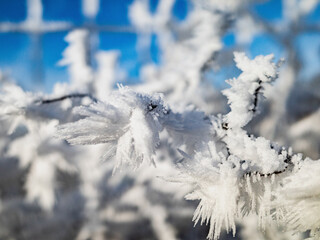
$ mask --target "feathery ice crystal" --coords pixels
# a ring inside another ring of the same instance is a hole
[[[116,169],[123,165],[127,165],[136,168],[144,161],[154,163],[153,156],[160,141],[159,134],[162,129],[163,120],[168,111],[164,105],[160,95],[153,97],[143,94],[139,94],[128,88],[120,86],[119,90],[113,92],[105,102],[97,102],[85,107],[79,107],[75,108],[75,113],[85,117],[73,123],[68,123],[59,127],[58,132],[59,136],[65,139],[72,144],[97,144],[102,143],[106,144],[106,151],[103,157],[104,161],[114,156],[117,160]]]

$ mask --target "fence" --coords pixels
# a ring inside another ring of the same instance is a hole
[[[31,69],[31,74],[32,84],[44,84],[46,77],[44,72],[45,66],[44,67],[43,44],[43,35],[50,33],[64,33],[72,30],[78,28],[86,29],[90,32],[89,37],[90,35],[89,47],[92,52],[91,57],[96,50],[97,46],[94,41],[100,33],[126,33],[135,34],[135,29],[128,24],[119,25],[117,24],[111,24],[97,23],[96,19],[100,6],[103,3],[98,0],[82,0],[81,4],[75,1],[62,2],[62,4],[70,5],[75,4],[74,8],[81,8],[81,13],[83,17],[83,21],[61,21],[53,19],[45,20],[43,15],[44,11],[44,3],[48,3],[48,1],[36,0],[27,0],[25,7],[26,9],[26,17],[24,21],[20,22],[4,21],[0,22],[0,34],[6,34],[15,33],[28,35],[31,40],[29,48],[30,54],[29,60],[31,61],[29,72]],[[118,4],[118,9],[114,9],[123,17],[125,13],[119,7],[121,4],[122,8],[127,8],[130,1],[105,1],[114,4]],[[21,4],[21,0],[16,2]],[[131,48],[135,48],[134,47],[131,43]],[[51,2],[55,4],[56,0]],[[2,11],[6,11],[3,8]]]

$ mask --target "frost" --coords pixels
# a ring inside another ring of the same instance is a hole
[[[277,194],[279,207],[285,222],[287,223],[290,229],[301,232],[311,230],[311,234],[315,234],[319,231],[320,221],[319,215],[320,211],[319,199],[320,195],[319,186],[319,176],[320,166],[318,161],[314,161],[310,159],[306,159],[298,165],[291,175],[284,178],[282,186]]]
[[[154,12],[150,10],[150,0],[135,0],[129,7],[130,26],[116,26],[114,30],[136,32],[137,46],[141,63],[141,79],[131,86],[114,88],[125,76],[117,62],[120,53],[113,51],[95,51],[96,31],[108,30],[109,26],[95,29],[94,21],[99,11],[100,0],[82,0],[82,11],[89,23],[83,30],[62,22],[44,22],[42,0],[29,0],[26,21],[19,23],[0,23],[0,31],[40,33],[54,31],[71,30],[65,38],[67,45],[60,64],[68,67],[71,82],[57,83],[50,94],[26,92],[1,73],[0,112],[0,154],[0,194],[0,238],[17,238],[21,231],[14,231],[23,227],[23,237],[29,239],[49,238],[85,240],[154,238],[163,240],[199,237],[199,229],[186,229],[192,218],[195,224],[207,224],[209,228],[207,238],[217,240],[226,231],[235,235],[240,229],[243,239],[304,239],[308,233],[311,239],[320,239],[319,196],[319,163],[294,152],[300,151],[319,157],[319,101],[316,87],[306,94],[301,91],[308,85],[310,89],[318,83],[314,80],[295,87],[295,79],[306,77],[299,71],[301,64],[294,40],[307,30],[316,29],[314,24],[300,20],[313,10],[317,1],[283,1],[284,21],[274,26],[247,9],[249,1],[225,0],[193,0],[184,21],[174,16],[176,0],[156,0]],[[230,87],[222,92],[226,96],[230,112],[223,95],[212,84],[218,70],[231,64],[233,49],[244,49],[237,43],[248,44],[257,32],[271,36],[282,45],[287,61],[286,66],[279,73],[280,79],[275,82],[280,64],[274,62],[273,55],[259,56],[252,59],[239,52],[234,53],[235,64],[241,72],[238,77],[228,80]],[[160,64],[149,63],[150,45],[155,38],[161,55]],[[230,33],[234,34],[236,41],[234,48],[225,48],[222,39]],[[264,96],[272,101],[260,103]],[[302,104],[298,95],[308,104]],[[46,236],[53,231],[55,236]],[[130,171],[119,171],[127,167]]]
[[[160,135],[164,130],[168,135],[171,144],[184,150],[177,150],[185,158],[178,163],[179,175],[165,178],[171,181],[178,182],[191,186],[193,190],[185,195],[186,200],[201,200],[192,219],[196,222],[210,224],[208,238],[217,240],[222,230],[232,231],[235,236],[236,220],[245,218],[249,214],[257,214],[259,225],[263,230],[272,220],[275,210],[279,212],[274,206],[275,193],[287,171],[298,165],[303,161],[301,155],[294,155],[291,150],[287,150],[264,138],[250,135],[243,128],[252,118],[258,103],[258,95],[263,87],[271,83],[277,76],[277,65],[272,62],[273,56],[259,56],[251,60],[241,53],[235,53],[235,59],[237,65],[243,72],[239,77],[231,82],[231,88],[223,92],[229,99],[231,111],[223,116],[207,116],[202,112],[190,106],[181,110],[167,107],[160,96],[156,94],[150,95],[138,93],[129,88],[120,86],[119,90],[111,92],[104,102],[100,101],[89,105],[74,108],[74,113],[80,116],[80,120],[59,126],[58,135],[72,144],[105,144],[107,149],[103,155],[104,160],[115,159],[114,171],[123,167],[128,167],[136,170],[145,162],[155,164],[156,150],[161,141]]]
[[[224,90],[223,93],[228,99],[229,104],[231,109],[230,113],[226,115],[225,121],[227,122],[230,128],[237,127],[244,127],[252,118],[257,109],[257,102],[258,96],[265,83],[269,83],[275,79],[277,75],[277,66],[272,62],[273,58],[273,55],[261,56],[257,56],[254,60],[250,60],[244,53],[237,53],[237,51],[234,55],[234,59],[238,68],[243,71],[237,79],[228,80],[229,85],[231,85],[231,88]]]
[[[95,18],[99,10],[99,8],[100,0],[82,0],[82,11],[86,17],[91,18]]]
[[[75,109],[75,113],[85,118],[73,123],[68,123],[59,127],[58,132],[59,136],[65,139],[72,144],[91,144],[108,143],[108,148],[103,157],[106,160],[111,157],[115,157],[117,161],[115,169],[119,168],[124,165],[128,165],[135,169],[144,161],[153,163],[153,156],[156,148],[159,143],[159,134],[162,129],[162,120],[167,112],[160,95],[155,98],[147,95],[139,94],[127,88],[120,87],[120,89],[112,93],[106,102],[102,102],[94,103],[86,107],[79,107]]]
[[[212,174],[211,178],[203,179],[203,181],[196,180],[197,187],[196,190],[186,196],[186,200],[201,200],[194,214],[193,221],[198,222],[210,224],[210,229],[208,235],[208,239],[218,239],[223,226],[228,231],[231,229],[234,235],[236,230],[235,221],[237,214],[237,199],[239,195],[239,190],[237,187],[237,177],[231,170],[230,166],[225,166],[222,163],[219,170],[219,176],[213,177],[217,173]]]
[[[69,43],[69,47],[64,50],[63,55],[63,59],[59,61],[59,64],[63,66],[68,65],[68,70],[71,77],[71,86],[72,90],[80,91],[85,91],[85,88],[92,82],[93,76],[92,70],[89,65],[88,58],[89,50],[87,46],[89,41],[88,36],[88,32],[84,30],[76,30],[71,32],[65,37],[65,41]]]
[[[14,84],[9,83],[3,85],[0,94],[0,121],[4,121],[8,122],[10,126],[8,129],[8,134],[12,134],[18,126],[26,121],[26,119],[31,118],[36,119],[41,117],[42,113],[41,109],[38,109],[35,101],[37,98],[37,96],[31,93],[23,91],[20,87]]]
[[[99,99],[104,100],[108,95],[107,93],[112,91],[116,81],[117,71],[116,73],[116,68],[117,64],[116,64],[118,56],[119,56],[119,52],[115,51],[110,51],[106,52],[100,51],[96,56],[97,61],[98,65],[98,69],[95,77],[96,77],[94,84],[94,90],[96,94],[96,95]]]

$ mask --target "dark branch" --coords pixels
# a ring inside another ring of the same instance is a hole
[[[292,161],[292,156],[288,155],[284,161],[284,162],[288,164],[283,170],[272,172],[274,173],[269,173],[265,174],[258,172],[252,172],[254,173],[250,172],[246,173],[245,175],[251,176],[252,175],[260,175],[262,177],[269,177],[273,175],[278,175],[283,173],[287,170],[288,166],[292,166],[295,164]]]
[[[257,110],[258,104],[258,98],[259,94],[262,89],[262,81],[260,80],[259,79],[258,84],[259,84],[254,93],[253,106],[254,107],[250,110],[248,111],[252,111],[254,114]],[[227,122],[223,122],[222,125],[222,129],[227,130],[229,129],[228,124]]]
[[[98,102],[96,101],[98,100],[89,94],[70,94],[68,95],[62,96],[58,98],[49,99],[45,99],[37,100],[36,103],[44,104],[48,104],[56,102],[62,101],[66,99],[75,98],[82,98],[87,97],[94,101],[94,102]]]
[[[229,129],[228,124],[227,122],[223,122],[222,125],[222,129],[227,130]]]
[[[258,102],[258,96],[260,92],[260,91],[262,88],[261,84],[262,82],[260,79],[258,83],[259,85],[257,88],[254,93],[254,98],[253,103],[254,105],[252,110],[251,110],[254,114],[257,110]]]
[[[148,106],[147,109],[148,112],[150,112],[159,106],[151,102]]]
[[[269,177],[273,175],[278,175],[285,172],[287,168],[283,169],[285,170],[280,171],[276,171],[272,173],[262,174],[264,173],[256,172],[251,172],[244,174],[247,176],[258,175],[262,177]]]

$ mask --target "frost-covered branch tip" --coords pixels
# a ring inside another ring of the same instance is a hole
[[[84,117],[77,122],[61,125],[58,129],[58,135],[72,144],[96,144],[105,143],[107,146],[106,152],[103,157],[104,161],[114,156],[117,161],[115,168],[125,165],[137,168],[144,160],[153,163],[153,157],[155,150],[159,143],[159,134],[163,127],[162,124],[164,117],[169,110],[165,107],[160,95],[151,96],[137,93],[126,87],[120,87],[119,91],[113,91],[106,102],[97,102],[87,106],[76,107],[73,112]]]
[[[262,230],[275,215],[276,219],[285,217],[285,221],[290,221],[292,215],[287,213],[288,209],[295,207],[291,205],[287,206],[281,204],[287,202],[288,196],[281,191],[292,192],[293,183],[286,187],[286,182],[297,181],[286,177],[292,172],[293,168],[299,173],[299,165],[303,166],[304,161],[301,154],[292,154],[291,150],[287,151],[283,149],[279,155],[270,151],[268,147],[269,141],[262,138],[252,139],[249,143],[239,144],[239,152],[232,150],[229,154],[225,154],[217,142],[211,141],[197,150],[193,156],[180,151],[184,158],[178,163],[178,168],[181,174],[169,180],[176,181],[193,186],[193,191],[184,197],[188,200],[200,200],[199,204],[194,213],[193,221],[197,224],[199,222],[209,224],[210,228],[208,235],[208,239],[218,240],[222,229],[231,230],[235,236],[236,220],[242,220],[249,214],[257,215],[259,220],[259,225]],[[280,170],[285,168],[284,158],[290,159],[292,165],[286,173],[277,171],[267,174],[262,174],[259,172],[277,165]],[[295,196],[292,200],[302,204],[302,200]],[[294,209],[294,216],[296,217],[300,214],[298,210]],[[239,141],[238,134],[235,141]],[[246,138],[242,141],[248,141]],[[311,220],[314,222],[319,220]]]
[[[242,72],[238,78],[231,79],[227,81],[231,87],[231,88],[224,90],[223,93],[228,99],[231,111],[225,116],[224,123],[225,128],[243,127],[250,121],[257,110],[258,97],[265,84],[269,84],[276,79],[278,65],[273,62],[273,54],[265,56],[259,55],[251,61],[244,53],[234,52],[234,58],[236,65]]]
[[[259,224],[262,230],[279,208],[274,194],[282,187],[281,180],[305,161],[300,154],[293,154],[291,149],[287,150],[262,137],[256,137],[247,133],[243,128],[252,118],[257,106],[257,98],[261,90],[266,84],[270,84],[277,76],[277,65],[272,62],[273,56],[259,56],[251,60],[242,53],[235,53],[235,60],[238,67],[243,71],[238,78],[229,81],[231,88],[223,91],[228,98],[231,110],[227,115],[219,117],[210,116],[212,127],[214,133],[209,141],[201,145],[191,154],[180,151],[184,159],[178,163],[180,175],[170,180],[193,185],[193,191],[185,196],[187,200],[201,200],[194,214],[193,221],[209,224],[210,228],[208,238],[217,240],[220,235],[221,229],[232,230],[234,235],[236,229],[235,225],[236,219],[242,219],[249,214],[257,215],[260,220]]]

